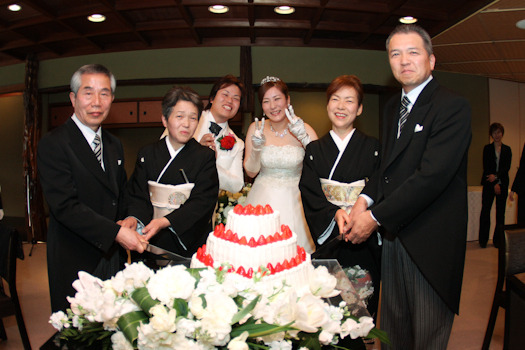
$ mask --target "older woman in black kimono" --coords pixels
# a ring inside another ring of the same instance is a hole
[[[198,94],[189,88],[174,87],[164,97],[162,103],[162,121],[169,134],[155,143],[144,147],[139,151],[134,172],[129,181],[127,195],[129,217],[123,221],[123,225],[137,227],[142,230],[144,240],[178,254],[189,257],[203,244],[212,228],[211,221],[217,198],[219,187],[214,151],[200,144],[193,138],[203,107]]]
[[[380,275],[380,249],[377,235],[371,235],[367,242],[356,245],[341,239],[349,220],[348,214],[368,178],[372,175],[379,165],[379,155],[380,147],[377,139],[367,136],[354,127],[355,120],[362,112],[363,88],[359,79],[352,75],[343,75],[333,80],[327,90],[327,112],[333,128],[328,134],[316,141],[311,142],[306,149],[300,185],[301,194],[306,218],[317,249],[315,256],[325,258],[336,258],[343,267],[359,265],[370,272],[375,290],[368,307],[371,315],[377,311]]]

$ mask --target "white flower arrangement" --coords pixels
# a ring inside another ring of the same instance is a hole
[[[226,223],[229,211],[233,210],[234,207],[238,204],[244,205],[248,194],[251,189],[252,184],[248,183],[240,190],[242,191],[235,193],[223,190],[219,191],[218,202],[218,206],[215,215],[215,225],[222,224],[226,225]]]
[[[319,267],[313,271],[315,282],[308,288],[299,291],[284,283],[270,286],[255,279],[246,284],[246,279],[234,273],[227,273],[228,266],[222,266],[216,269],[188,269],[182,265],[170,266],[154,272],[141,262],[126,265],[125,269],[109,280],[103,281],[84,272],[79,272],[79,279],[72,283],[77,292],[74,297],[67,297],[72,307],[65,313],[60,311],[51,315],[49,322],[60,332],[58,337],[72,344],[78,343],[102,349],[126,350],[135,349],[220,349],[237,350],[260,349],[320,349],[325,345],[335,346],[340,339],[364,337],[375,338],[388,342],[385,333],[375,328],[371,317],[357,318],[351,315],[344,300],[336,307],[322,298],[336,295],[334,279],[325,269]]]
[[[366,305],[368,305],[368,300],[374,294],[374,289],[370,274],[367,270],[361,268],[360,265],[356,265],[352,267],[344,268],[343,270],[356,290],[356,293],[360,300]]]

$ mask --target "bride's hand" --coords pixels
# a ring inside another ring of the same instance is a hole
[[[255,130],[253,135],[252,136],[252,141],[253,149],[257,151],[261,150],[264,145],[266,141],[263,131],[264,129],[265,120],[262,116],[260,123],[258,119],[259,118],[255,118]]]
[[[292,105],[289,105],[287,109],[285,109],[285,113],[289,121],[288,127],[291,133],[302,143],[304,147],[310,142],[310,138],[306,131],[305,125],[303,120],[295,115]]]

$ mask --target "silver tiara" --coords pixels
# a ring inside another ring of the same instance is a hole
[[[277,82],[282,80],[277,77],[271,76],[266,76],[261,82],[260,84],[261,86],[265,84],[265,83],[272,82]]]

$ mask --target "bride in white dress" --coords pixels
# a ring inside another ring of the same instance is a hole
[[[270,204],[274,210],[279,210],[281,217],[281,223],[288,225],[298,236],[298,244],[311,254],[316,249],[310,234],[304,215],[298,184],[300,179],[304,155],[304,149],[309,142],[318,138],[314,130],[294,114],[286,84],[277,77],[266,77],[261,83],[258,94],[264,114],[268,119],[255,120],[249,127],[246,138],[244,167],[247,175],[256,178],[247,198],[246,203],[252,206]]]

